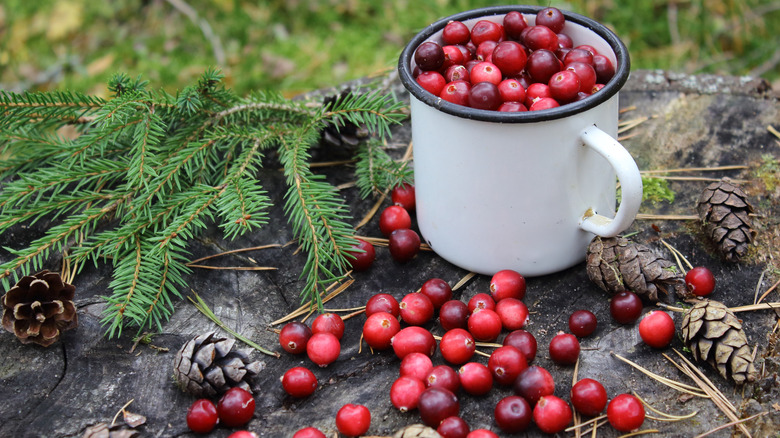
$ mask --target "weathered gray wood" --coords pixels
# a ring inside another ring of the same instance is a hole
[[[179,300],[176,313],[151,345],[169,349],[168,353],[141,344],[131,353],[133,333],[126,333],[119,339],[105,339],[99,320],[111,271],[105,267],[87,269],[75,280],[80,326],[49,348],[21,345],[11,333],[0,332],[0,437],[80,437],[88,426],[110,421],[123,405],[133,399],[127,410],[145,415],[149,421],[139,429],[145,436],[190,436],[184,416],[194,398],[179,391],[173,383],[171,363],[176,350],[191,337],[216,328],[186,300]],[[755,167],[765,153],[780,157],[780,143],[766,130],[768,124],[780,125],[778,95],[760,81],[714,76],[687,76],[662,72],[635,71],[621,94],[622,119],[651,118],[626,134],[636,134],[623,142],[643,169],[655,169],[743,164]],[[529,279],[526,301],[532,314],[527,329],[536,336],[540,347],[535,363],[549,369],[556,378],[556,394],[567,399],[574,368],[554,365],[547,356],[547,343],[560,330],[567,330],[568,315],[581,307],[596,312],[600,324],[594,336],[583,340],[579,376],[602,380],[610,396],[634,390],[660,410],[674,414],[699,413],[694,419],[676,423],[646,422],[645,427],[658,429],[668,436],[692,436],[730,421],[708,400],[684,398],[614,358],[610,353],[619,353],[655,372],[691,384],[656,351],[641,343],[635,325],[619,326],[609,316],[607,295],[588,280],[583,264],[557,274]],[[349,319],[339,360],[326,368],[316,368],[305,358],[283,354],[279,359],[254,353],[268,366],[255,381],[257,412],[247,428],[268,437],[291,436],[294,431],[309,424],[333,435],[335,412],[345,402],[368,405],[373,415],[370,435],[390,435],[401,427],[419,421],[416,413],[399,414],[389,402],[388,391],[398,372],[398,359],[390,352],[371,353],[366,347],[359,351],[360,330],[365,316]],[[304,258],[290,246],[227,256],[209,262],[221,266],[275,266],[279,270],[263,272],[196,270],[187,278],[191,286],[226,324],[262,345],[280,352],[276,335],[267,324],[299,307],[299,273]],[[768,193],[749,171],[708,172],[704,176],[750,179],[747,187],[758,208],[760,245],[748,262],[737,265],[724,263],[710,251],[694,221],[637,221],[630,231],[639,233],[632,238],[664,251],[658,241],[661,237],[684,253],[693,264],[710,266],[719,281],[714,297],[731,306],[752,303],[756,284],[772,249],[777,260],[778,193]],[[327,308],[361,307],[372,294],[385,291],[399,298],[419,288],[427,278],[439,277],[453,284],[468,273],[425,251],[406,265],[392,261],[386,249],[377,248],[377,261],[370,271],[353,275],[356,282]],[[780,421],[780,415],[772,404],[780,398],[776,378],[778,357],[766,358],[766,378],[742,392],[733,388],[705,364],[700,367],[745,415],[766,411],[772,413],[749,424],[759,437]],[[291,233],[278,208],[265,229],[233,242],[223,241],[214,227],[192,245],[193,258],[239,248],[290,241]],[[497,429],[492,420],[495,403],[512,392],[506,388],[497,388],[485,397],[460,396],[462,414],[472,427]],[[308,399],[295,400],[285,396],[278,378],[294,365],[308,366],[319,377],[320,388]],[[677,196],[674,204],[643,205],[643,213],[695,214],[695,202],[705,182],[672,181]],[[769,311],[740,313],[750,342],[758,345],[759,370],[768,346],[768,334],[778,318]],[[356,222],[370,209],[374,200],[361,200],[353,188],[343,190]],[[269,167],[262,171],[267,188],[280,204],[284,190],[282,174]],[[462,301],[487,290],[489,278],[478,276],[455,294]],[[0,244],[18,249],[36,230],[18,230],[0,237]],[[409,125],[395,129],[393,153],[400,157],[409,140]],[[323,170],[336,185],[352,180],[351,168],[343,167]],[[376,218],[359,233],[379,237]],[[232,431],[220,427],[209,436],[225,437]],[[599,436],[618,436],[610,427],[602,427]],[[731,428],[714,435],[729,436]],[[403,98],[397,83],[387,78]],[[527,436],[540,435],[533,427]],[[60,269],[53,259],[50,270]],[[683,348],[678,338],[672,346]],[[444,363],[437,352],[435,363]],[[658,224],[660,234],[650,224]]]

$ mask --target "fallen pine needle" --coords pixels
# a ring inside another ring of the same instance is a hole
[[[669,173],[699,172],[706,171],[715,171],[738,170],[742,170],[750,168],[745,165],[731,165],[729,166],[701,167],[681,168],[667,169],[645,170],[639,172],[642,174]]]
[[[701,438],[729,427],[737,425],[767,414],[768,412],[765,411],[743,419],[724,424],[720,426],[702,434],[696,436],[695,438]]]
[[[478,274],[474,273],[474,272],[470,272],[467,274],[452,287],[452,291],[456,291],[459,289],[475,276]]]
[[[767,130],[779,139],[780,139],[780,132],[771,125],[767,125]]]
[[[707,398],[707,394],[701,391],[701,389],[693,386],[681,383],[671,379],[666,378],[654,373],[627,359],[613,352],[611,354],[617,358],[629,364],[644,374],[665,385],[684,393],[700,397]]]
[[[126,403],[115,415],[113,418],[110,426],[113,427],[115,424],[117,419],[122,412],[124,412],[127,407],[134,402],[134,399],[132,399]]]
[[[660,431],[656,429],[646,429],[644,430],[640,430],[632,432],[627,434],[621,435],[617,438],[625,438],[642,435],[647,434],[655,433],[659,433]]]
[[[688,267],[688,269],[693,269],[693,266],[681,252],[669,244],[663,239],[660,239],[661,243],[669,249],[673,254],[682,272],[684,275],[686,271],[680,262],[680,259],[682,259]]]
[[[780,279],[772,285],[768,290],[764,292],[761,296],[756,302],[756,303],[760,303],[767,295],[777,288],[780,283]]]
[[[351,285],[355,280],[350,278],[343,283],[335,282],[330,285],[326,290],[320,293],[323,304],[329,301]],[[305,304],[284,317],[270,323],[272,326],[287,322],[307,313],[311,310],[312,306],[311,304]],[[326,296],[323,295],[331,289],[335,289]],[[345,275],[349,275],[350,271]]]
[[[249,271],[262,271],[277,270],[277,267],[266,267],[262,266],[250,267],[236,266],[220,267],[207,265],[189,264],[188,263],[187,267],[213,270],[226,270]]]
[[[582,422],[578,425],[571,426],[565,429],[564,431],[566,432],[570,432],[575,430],[586,426],[596,422],[607,418],[607,417],[604,413],[603,415],[597,416],[590,419],[586,421]]]
[[[242,252],[258,250],[273,248],[280,248],[284,246],[280,244],[268,244],[254,247],[244,248],[226,251],[219,253],[210,255],[196,259],[191,261],[187,264],[188,268],[190,266],[209,259]]]
[[[647,214],[643,214],[641,213],[636,215],[636,220],[699,220],[699,217],[695,215],[667,215]]]
[[[636,392],[632,391],[634,396],[638,398],[648,409],[665,418],[661,418],[653,417],[648,415],[647,417],[658,421],[664,421],[671,422],[678,421],[691,418],[696,415],[697,415],[697,411],[692,412],[692,413],[680,416],[665,413],[655,408],[642,398]]]

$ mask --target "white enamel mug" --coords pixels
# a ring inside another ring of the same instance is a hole
[[[475,109],[450,103],[425,91],[412,77],[414,51],[423,41],[435,41],[441,44],[441,30],[451,20],[463,21],[469,27],[484,18],[500,23],[506,13],[516,10],[524,14],[529,25],[534,25],[537,6],[498,6],[469,11],[440,20],[417,34],[405,48],[399,60],[399,75],[410,96],[417,220],[423,238],[439,256],[459,267],[489,276],[502,269],[512,269],[526,276],[539,276],[566,269],[584,260],[587,246],[594,236],[612,237],[629,227],[637,214],[642,198],[642,181],[636,164],[626,149],[616,140],[618,119],[618,92],[628,78],[630,65],[627,49],[617,36],[601,24],[581,15],[565,13],[567,22],[563,31],[577,44],[589,44],[612,61],[616,69],[615,75],[604,88],[586,99],[555,108],[531,112],[509,113]],[[622,200],[616,212],[616,177],[621,186]]]

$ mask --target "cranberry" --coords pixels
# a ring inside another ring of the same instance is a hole
[[[560,102],[570,102],[574,100],[580,90],[581,82],[578,75],[574,71],[568,70],[564,70],[554,74],[549,80],[548,85],[553,98]]]
[[[470,431],[468,424],[461,417],[455,416],[444,418],[436,430],[439,435],[443,438],[466,438]]]
[[[394,231],[398,229],[406,229],[411,227],[411,217],[406,209],[397,205],[392,205],[385,208],[380,214],[379,225],[380,230],[383,235],[388,236]]]
[[[697,296],[706,296],[712,293],[715,287],[715,279],[713,274],[707,267],[695,267],[689,271],[685,276],[685,281],[688,291]]]
[[[527,322],[528,316],[528,309],[524,302],[515,298],[506,298],[497,302],[495,312],[499,315],[504,329],[511,331],[523,328]]]
[[[368,345],[375,350],[384,350],[390,348],[392,337],[400,331],[401,327],[397,318],[390,314],[385,312],[378,312],[371,315],[367,318],[363,326],[362,334]]]
[[[482,61],[474,66],[469,73],[472,84],[472,92],[481,82],[487,82],[496,86],[502,81],[502,71],[493,63],[486,61]]]
[[[345,328],[344,320],[337,314],[329,312],[318,315],[312,322],[312,327],[311,327],[313,334],[320,333],[330,333],[337,337],[340,341],[343,336]]]
[[[469,434],[465,437],[468,438],[499,438],[499,436],[495,433],[487,429],[476,429],[469,432]]]
[[[414,352],[422,353],[432,357],[436,349],[436,342],[432,334],[427,330],[418,326],[410,326],[400,330],[392,339],[391,344],[397,357],[402,359],[408,354]]]
[[[495,302],[492,297],[492,296],[486,293],[476,293],[468,302],[468,309],[471,314],[478,309],[486,309],[495,310]]]
[[[403,297],[399,305],[400,309],[400,314],[403,321],[411,325],[421,326],[427,323],[433,318],[434,312],[434,306],[430,299],[425,295],[419,292],[412,292]]]
[[[439,348],[444,359],[448,362],[458,365],[465,363],[472,358],[476,349],[475,341],[472,335],[467,331],[461,328],[455,328],[446,332],[442,337],[440,341]]]
[[[558,32],[558,45],[559,49],[572,49],[573,47],[573,41],[571,37],[567,34]]]
[[[552,50],[540,49],[532,52],[528,58],[526,66],[526,70],[533,81],[547,84],[552,76],[554,74],[562,69],[560,62]]]
[[[249,422],[254,414],[255,408],[255,400],[249,392],[239,387],[233,387],[226,392],[220,399],[217,404],[217,412],[221,423],[229,427],[239,427]]]
[[[521,351],[525,357],[527,362],[529,363],[533,361],[536,355],[537,349],[537,342],[534,336],[530,332],[523,330],[514,330],[506,335],[502,343],[504,345],[513,346]]]
[[[390,389],[390,398],[392,405],[402,412],[410,411],[417,408],[418,401],[420,396],[425,389],[424,381],[411,377],[402,376],[395,380]]]
[[[421,243],[419,235],[414,231],[410,229],[399,229],[392,232],[389,237],[389,251],[393,259],[401,263],[404,263],[409,261],[415,257],[419,251]]]
[[[462,65],[465,61],[462,51],[457,47],[453,45],[447,45],[442,47],[444,54],[445,60],[440,70],[445,70],[450,67],[456,65]]]
[[[503,102],[523,102],[526,97],[525,89],[523,87],[517,79],[510,78],[502,81],[497,85]]]
[[[458,399],[456,395],[447,389],[435,387],[431,387],[422,392],[418,400],[418,408],[422,421],[429,426],[435,428],[446,418],[453,416],[458,416],[460,407]]]
[[[551,95],[549,87],[546,83],[532,83],[526,90],[526,97],[525,104],[528,108],[535,102],[543,98],[551,98]]]
[[[597,55],[599,54],[593,56],[593,65],[597,75],[597,82],[599,83],[606,84],[614,76],[615,72],[615,68],[610,59],[603,55]]]
[[[521,112],[528,111],[527,107],[523,103],[517,102],[503,102],[496,111],[503,112]]]
[[[439,311],[439,320],[441,325],[444,330],[451,330],[457,328],[461,328],[466,329],[469,312],[468,305],[459,300],[449,300],[443,304]]]
[[[665,348],[670,344],[675,334],[675,327],[674,322],[670,315],[665,312],[657,310],[652,310],[643,317],[638,326],[640,336],[646,344],[654,348]]]
[[[443,75],[442,75],[436,71],[423,71],[417,76],[415,80],[422,88],[431,93],[438,96],[446,85],[446,80]]]
[[[630,394],[620,394],[611,400],[607,407],[607,417],[610,424],[617,430],[621,432],[629,432],[638,429],[643,424],[645,417],[645,411],[641,402],[634,396]]]
[[[488,40],[499,42],[503,36],[503,30],[501,25],[487,20],[480,20],[471,28],[471,41],[477,46],[481,43]]]
[[[403,183],[391,189],[391,199],[394,205],[400,206],[409,212],[415,210],[416,205],[415,186],[407,183]],[[465,67],[459,66],[465,70]]]
[[[375,250],[373,244],[361,239],[357,239],[357,244],[352,246],[347,252],[351,257],[348,260],[353,271],[365,271],[371,267],[375,259]]]
[[[554,32],[557,33],[561,32],[565,24],[565,16],[560,10],[554,7],[547,7],[537,12],[535,25],[544,25]]]
[[[570,316],[568,322],[569,328],[572,333],[578,337],[582,338],[590,336],[594,332],[597,327],[597,318],[592,312],[583,309],[573,312]]]
[[[583,49],[573,49],[568,51],[566,55],[562,58],[563,63],[567,66],[573,62],[580,62],[585,63],[591,65],[593,64],[593,55],[590,51]]]
[[[553,395],[548,395],[540,398],[534,407],[533,412],[533,420],[542,432],[550,434],[554,434],[563,431],[571,422],[573,418],[573,414],[571,409],[567,402]]]
[[[593,88],[592,89],[590,94],[597,93],[595,92],[599,91],[604,88],[605,85],[603,84],[595,84]]]
[[[527,47],[533,51],[544,50],[550,51],[551,53],[558,48],[558,39],[557,34],[548,27],[543,25],[535,25],[526,29],[524,39],[523,41]]]
[[[521,33],[528,25],[523,14],[517,11],[511,11],[504,16],[503,20],[503,24],[506,35],[510,38],[518,41],[521,37]]]
[[[457,393],[461,385],[457,372],[449,366],[445,365],[437,365],[430,370],[423,382],[427,388],[434,387],[438,387],[446,389],[453,393]]]
[[[450,21],[444,28],[442,32],[442,39],[445,44],[466,44],[470,38],[470,30],[465,24],[459,21]]]
[[[424,71],[435,71],[440,69],[444,62],[444,53],[442,47],[437,43],[428,41],[419,45],[416,50],[414,56],[415,63]]]
[[[499,43],[495,41],[489,40],[483,42],[479,44],[476,50],[475,55],[476,59],[480,61],[485,61],[492,64],[492,59],[493,53],[495,49],[498,44]],[[471,81],[476,83],[479,81]],[[471,74],[471,71],[468,72]]]
[[[475,309],[468,319],[468,330],[473,335],[475,340],[483,342],[492,342],[496,340],[501,332],[502,324],[500,317],[495,311],[488,309]]]
[[[318,429],[311,427],[306,427],[299,430],[291,437],[294,438],[326,438],[326,435]]]
[[[355,437],[363,435],[367,432],[370,426],[371,418],[371,414],[368,408],[362,405],[354,404],[344,404],[339,410],[336,415],[335,423],[337,428],[340,433],[349,437]]]
[[[464,81],[470,85],[470,76],[469,71],[465,65],[453,65],[448,68],[445,72],[444,76],[449,85],[451,82],[460,81]],[[445,88],[442,92],[444,94],[447,89],[446,85]]]
[[[483,60],[479,59],[473,59],[468,61],[464,64],[469,74],[469,79],[470,83],[471,81],[470,75],[474,67],[475,66],[481,62],[483,62]]]
[[[400,366],[400,376],[411,377],[423,381],[433,367],[432,360],[428,355],[418,352],[411,352],[402,358]]]
[[[400,309],[398,301],[392,295],[385,293],[379,293],[372,296],[368,301],[365,308],[366,315],[369,316],[374,313],[381,312],[389,313],[395,317],[400,316]]]
[[[490,290],[493,299],[497,302],[505,298],[515,298],[521,300],[524,298],[526,290],[526,282],[524,276],[513,270],[502,270],[497,272],[491,277],[490,286]],[[516,99],[519,101],[525,100],[523,99]]]
[[[440,309],[443,304],[452,298],[452,290],[450,285],[445,281],[439,278],[431,278],[422,285],[420,292],[430,299],[435,309]]]
[[[258,436],[256,433],[244,430],[240,430],[230,434],[227,438],[258,438]]]
[[[527,59],[526,50],[522,45],[514,41],[501,41],[495,48],[492,54],[492,61],[506,77],[520,73],[524,69]]]
[[[472,85],[464,80],[457,80],[447,84],[442,90],[440,97],[444,100],[456,104],[464,106],[469,106],[468,99],[469,93]],[[465,69],[462,65],[456,67],[462,67]]]
[[[546,396],[554,394],[555,384],[552,375],[544,368],[535,365],[530,366],[520,373],[513,386],[514,392],[518,395],[524,397],[531,405],[535,405],[542,396]]]
[[[554,99],[545,97],[540,99],[536,101],[530,106],[529,111],[533,111],[549,109],[554,108],[561,105]]]
[[[566,65],[566,70],[572,71],[576,74],[580,81],[580,87],[579,91],[590,93],[595,85],[597,77],[594,69],[591,65],[580,62],[572,62]]]
[[[642,303],[640,298],[635,293],[628,291],[623,291],[614,295],[610,302],[610,311],[612,316],[618,323],[625,324],[631,323],[637,320],[641,314],[642,310]]]
[[[298,366],[290,369],[282,376],[282,386],[286,393],[293,397],[300,398],[307,397],[314,393],[318,385],[318,381],[316,377],[308,368]]]
[[[605,389],[601,383],[593,379],[585,378],[580,380],[572,386],[570,394],[570,400],[575,409],[582,414],[588,416],[597,416],[602,412],[607,403],[607,394]]]
[[[207,399],[199,399],[192,404],[188,410],[186,417],[187,427],[195,433],[205,434],[211,432],[217,424],[219,418],[216,407],[212,401]]]
[[[314,333],[307,343],[306,351],[310,360],[321,367],[324,367],[338,359],[340,352],[340,343],[338,338],[331,333],[324,332],[326,333]]]
[[[580,346],[579,342],[575,336],[567,333],[560,332],[555,336],[554,336],[549,345],[549,351],[551,359],[556,363],[562,365],[571,365],[575,364],[579,356],[580,350]]]
[[[292,321],[284,325],[280,331],[279,336],[279,341],[282,348],[286,351],[293,354],[300,354],[305,352],[307,343],[312,334],[312,330],[305,324],[296,321]]]
[[[455,46],[456,47],[461,51],[463,56],[464,62],[464,64],[469,61],[473,59],[473,55],[474,55],[471,50],[467,45],[460,44]]]
[[[521,351],[514,347],[510,346],[502,346],[493,351],[488,360],[488,366],[495,380],[499,385],[508,386],[512,385],[520,374],[528,367],[525,357]]]
[[[500,400],[496,405],[494,411],[494,416],[496,423],[501,430],[508,433],[516,433],[524,431],[529,427],[532,417],[532,410],[530,405],[524,398],[515,395],[513,396],[508,396]]]
[[[458,372],[462,388],[466,392],[471,395],[477,396],[487,394],[491,389],[493,385],[493,375],[488,367],[478,362],[468,362],[460,367]]]

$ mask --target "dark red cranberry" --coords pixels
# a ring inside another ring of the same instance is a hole
[[[524,277],[516,271],[507,269],[496,272],[491,279],[489,288],[492,296],[496,303],[505,298],[514,298],[521,300],[524,298],[526,290],[526,282]],[[512,101],[523,101],[524,99],[512,99]]]
[[[528,111],[527,107],[523,103],[517,102],[503,102],[496,111],[505,112],[523,112]]]
[[[472,358],[476,349],[475,341],[472,335],[466,330],[459,328],[455,328],[444,333],[440,341],[439,346],[442,356],[447,362],[458,365],[465,363]]]
[[[409,212],[414,211],[416,207],[416,198],[414,185],[407,183],[402,183],[391,190],[391,199],[394,205],[400,206]],[[465,72],[465,67],[460,66]]]
[[[548,395],[540,398],[534,407],[533,412],[533,419],[539,429],[543,432],[549,434],[555,434],[563,431],[572,422],[573,414],[570,407],[567,402],[553,395]]]
[[[560,62],[552,50],[539,49],[532,52],[527,61],[526,70],[533,81],[547,84],[552,76],[557,72],[561,70],[561,66]]]
[[[471,40],[477,47],[481,43],[488,40],[499,42],[503,36],[503,30],[501,25],[488,20],[480,20],[471,28]]]
[[[430,370],[423,382],[427,388],[434,387],[444,388],[455,394],[459,391],[461,385],[459,377],[456,371],[448,365],[437,365]]]
[[[556,363],[562,365],[571,365],[575,364],[579,356],[580,350],[580,343],[574,335],[567,333],[560,332],[555,336],[554,336],[549,345],[549,350],[550,358]]]
[[[503,328],[509,331],[520,329],[524,327],[528,319],[528,309],[524,302],[518,299],[509,297],[511,298],[505,298],[497,302],[495,311],[499,316],[501,320]]]
[[[534,102],[529,109],[529,111],[533,111],[549,109],[561,106],[556,99],[552,98],[541,98]]]
[[[508,345],[516,347],[522,352],[525,357],[527,362],[529,363],[533,361],[536,355],[537,349],[537,342],[535,337],[530,332],[523,330],[514,330],[506,335],[503,341],[503,345]]]
[[[448,68],[445,72],[444,76],[448,83],[448,85],[453,82],[458,81],[470,81],[470,76],[467,68],[463,65],[453,65]]]
[[[411,325],[421,326],[427,323],[433,318],[434,312],[434,306],[430,299],[424,294],[417,292],[412,292],[403,297],[399,304],[400,310],[400,315],[404,322]]]
[[[584,49],[571,49],[562,59],[564,65],[574,62],[581,62],[589,65],[593,65],[593,57],[592,53]]]
[[[528,367],[525,357],[521,351],[514,347],[510,346],[502,346],[493,351],[488,360],[488,366],[495,380],[499,385],[506,386],[511,386],[522,372]]]
[[[250,421],[254,414],[255,408],[255,400],[249,392],[239,387],[233,387],[223,394],[217,404],[217,411],[221,424],[230,427],[238,427],[242,426]]]
[[[400,330],[400,323],[397,318],[390,314],[385,312],[378,312],[370,315],[366,320],[363,326],[362,334],[367,344],[374,350],[384,350],[390,348],[392,339]]]
[[[544,25],[554,32],[559,33],[563,30],[565,23],[565,16],[560,10],[554,7],[548,7],[538,11],[535,24],[538,25]]]
[[[392,405],[402,412],[410,411],[417,408],[418,401],[420,396],[425,389],[425,386],[422,380],[410,377],[402,376],[395,380],[390,389],[390,398]]]
[[[313,334],[311,329],[305,324],[296,321],[292,321],[284,325],[280,331],[279,340],[281,347],[286,351],[292,354],[300,354],[306,351],[306,345],[309,339]]]
[[[495,310],[495,302],[490,294],[480,292],[474,295],[468,302],[468,310],[473,313],[477,309],[486,309]]]
[[[590,93],[596,82],[596,75],[595,71],[591,65],[580,62],[571,62],[566,66],[566,70],[573,71],[577,75],[580,80],[580,87],[579,91]]]
[[[442,32],[442,39],[444,43],[449,45],[454,44],[466,44],[470,38],[470,30],[465,24],[459,21],[450,21],[444,28]]]
[[[477,309],[469,316],[468,323],[468,331],[474,336],[475,340],[483,342],[494,342],[500,334],[502,327],[501,319],[495,311],[488,309]]]
[[[422,286],[420,292],[428,297],[431,301],[435,309],[440,309],[443,304],[452,298],[452,290],[450,285],[445,281],[439,278],[433,278],[426,281]]]
[[[463,56],[464,64],[469,61],[473,59],[474,55],[470,49],[465,45],[460,44],[455,46],[456,47],[460,50]]]
[[[433,355],[436,349],[436,341],[430,331],[418,326],[410,326],[400,330],[392,339],[391,343],[396,356],[402,359],[407,355],[413,352],[423,353],[429,356]]]
[[[420,396],[418,400],[418,408],[422,421],[429,426],[435,428],[445,419],[452,416],[458,416],[460,407],[458,399],[455,394],[448,390],[442,388],[432,387],[426,389]]]
[[[472,59],[468,61],[463,65],[467,68],[467,70],[470,75],[472,71],[475,66],[484,61],[477,59]],[[471,79],[469,75],[469,82]]]
[[[467,321],[469,313],[468,306],[460,300],[449,300],[443,304],[439,311],[439,320],[441,325],[444,330],[451,330],[456,328],[467,329]]]
[[[443,438],[466,438],[470,431],[470,428],[467,422],[460,417],[456,416],[452,416],[444,419],[439,425],[436,431]]]
[[[375,250],[373,244],[361,239],[356,239],[358,244],[353,246],[346,252],[353,257],[348,259],[348,260],[353,271],[365,271],[371,267],[375,259]]]
[[[399,262],[404,263],[409,261],[414,258],[419,251],[421,242],[418,234],[414,231],[410,229],[399,229],[392,232],[389,237],[389,250],[393,259]]]
[[[602,384],[595,380],[589,378],[585,378],[580,380],[572,386],[570,394],[570,400],[575,409],[582,414],[588,416],[597,416],[602,412],[607,403],[607,394],[605,389]]]
[[[522,31],[529,26],[528,25],[523,14],[517,11],[512,11],[504,15],[503,24],[506,35],[513,40],[520,40]]]
[[[396,317],[400,316],[400,309],[398,301],[392,295],[385,293],[379,293],[372,296],[367,302],[365,310],[366,315],[369,316],[374,313],[381,312],[389,313]]]
[[[440,69],[444,62],[444,53],[442,48],[439,44],[429,41],[419,45],[415,52],[414,57],[415,62],[423,71],[435,71]]]
[[[594,332],[597,327],[597,319],[594,313],[587,310],[581,309],[572,313],[569,318],[568,323],[570,331],[576,336],[581,338],[590,336]]]
[[[520,44],[514,41],[504,41],[497,44],[492,55],[492,61],[500,70],[504,76],[511,76],[519,73],[524,69],[527,59],[526,49]]]
[[[623,291],[614,295],[610,302],[610,311],[612,316],[618,323],[627,324],[635,322],[641,314],[643,306],[640,298],[635,293],[628,291]]]
[[[615,68],[610,59],[603,55],[593,55],[593,65],[597,75],[597,83],[604,84],[608,83],[610,79],[614,76],[615,72]]]
[[[471,87],[470,83],[464,80],[457,80],[447,84],[443,89],[440,96],[443,100],[456,104],[464,106],[469,106],[468,98]],[[460,68],[464,66],[456,66]]]
[[[460,367],[458,370],[461,386],[468,394],[476,396],[487,394],[491,389],[493,385],[493,375],[488,367],[478,362],[468,362]]]
[[[532,405],[536,404],[540,397],[554,394],[555,386],[554,380],[551,374],[544,368],[537,366],[530,366],[521,373],[515,381],[513,387],[515,393],[523,397]]]
[[[530,405],[524,398],[515,395],[505,397],[498,402],[494,410],[494,416],[496,423],[501,430],[508,433],[516,433],[524,431],[529,427],[532,419],[532,410]]]
[[[533,51],[536,51],[542,49],[552,52],[558,49],[558,35],[548,27],[543,25],[536,25],[528,28],[527,29],[524,34],[524,45]]]
[[[488,110],[495,110],[502,104],[501,96],[497,86],[490,82],[481,82],[472,86],[469,95],[469,106],[473,108]]]
[[[399,368],[400,375],[402,376],[411,377],[423,381],[433,367],[432,361],[429,355],[419,352],[411,352],[402,358]]]
[[[581,83],[578,75],[574,71],[568,70],[564,70],[554,74],[549,80],[548,85],[553,98],[562,103],[570,102],[574,100],[580,90]]]
[[[343,336],[345,328],[344,320],[337,314],[329,312],[318,315],[312,322],[312,332],[313,334],[326,332],[331,333],[336,336],[340,341]]]
[[[416,82],[424,89],[432,94],[438,96],[446,84],[446,80],[443,75],[442,75],[436,71],[424,71],[416,77]]]

